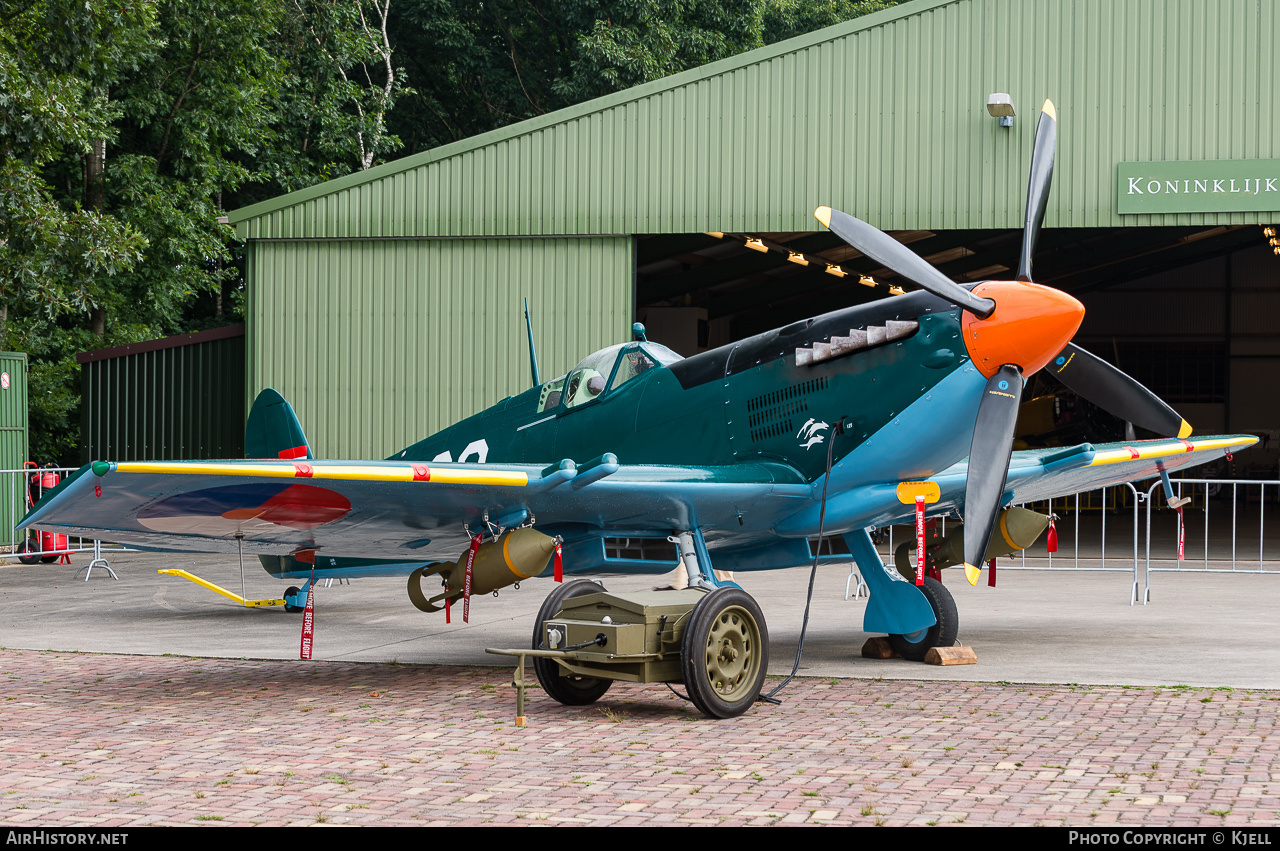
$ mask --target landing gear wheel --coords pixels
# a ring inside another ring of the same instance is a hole
[[[304,607],[292,605],[287,602],[288,598],[299,593],[301,589],[295,586],[290,586],[285,592],[286,603],[284,608],[286,612],[293,613],[303,612]]]
[[[32,539],[28,538],[20,542],[15,549],[15,553],[26,553],[33,550],[38,551],[41,547]],[[25,565],[36,565],[40,560],[42,556],[37,555],[18,555],[19,562]]]
[[[768,634],[762,612],[752,597],[738,588],[724,587],[708,593],[692,609],[684,634],[681,652],[681,670],[690,700],[708,717],[729,718],[745,713],[758,698],[768,666]]]
[[[941,582],[925,576],[921,589],[933,610],[937,622],[931,627],[906,635],[889,635],[889,641],[894,650],[905,659],[921,662],[931,647],[950,647],[954,645],[958,634],[958,612],[953,597]]]
[[[563,705],[574,706],[588,705],[598,700],[611,686],[613,680],[572,675],[564,676],[558,663],[554,659],[534,658],[533,665],[539,682],[544,690],[550,697]],[[531,646],[535,649],[546,649],[544,639],[544,623],[556,616],[570,599],[605,591],[604,587],[596,582],[588,580],[576,580],[561,585],[545,599],[536,617]]]

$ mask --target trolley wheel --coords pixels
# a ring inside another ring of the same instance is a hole
[[[589,705],[599,699],[611,686],[613,680],[564,674],[559,664],[554,659],[534,658],[533,663],[538,680],[544,690],[551,698],[564,705],[577,706]],[[544,601],[536,617],[531,646],[535,649],[545,649],[544,632],[544,623],[559,614],[567,601],[574,598],[605,591],[604,587],[596,582],[582,579],[563,584],[552,592]]]
[[[954,645],[958,634],[958,611],[953,597],[941,582],[926,576],[920,589],[924,594],[934,612],[936,622],[933,626],[905,635],[889,635],[890,644],[897,653],[907,660],[922,661],[930,647],[949,647]]]
[[[738,588],[724,587],[706,594],[692,609],[684,633],[681,652],[682,674],[690,699],[704,715],[715,718],[729,718],[745,713],[758,698],[768,666],[768,633],[761,610],[750,595]]]
[[[39,545],[35,543],[34,539],[28,538],[20,542],[15,548],[15,553],[25,554],[18,556],[19,562],[25,565],[36,565],[42,557],[38,555],[25,555],[26,553],[40,550]]]
[[[295,586],[290,586],[285,592],[286,603],[284,607],[285,611],[291,613],[296,613],[304,611],[304,607],[293,605],[287,602],[288,598],[299,593],[301,589]]]

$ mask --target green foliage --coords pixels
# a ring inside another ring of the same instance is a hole
[[[241,263],[230,228],[217,221],[225,212],[369,166],[407,144],[419,151],[684,70],[893,4],[880,0],[256,0],[21,0],[0,10],[0,349],[26,351],[31,356],[32,456],[42,462],[78,463],[79,397],[76,353],[239,321],[243,300]]]
[[[764,42],[770,44],[802,35],[897,5],[900,0],[771,0],[766,6],[762,18],[762,31]]]
[[[272,47],[282,58],[273,120],[253,159],[264,181],[258,187],[291,191],[366,167],[399,149],[401,141],[386,130],[386,114],[405,93],[403,72],[391,62],[391,44],[383,39],[377,4],[365,10],[366,4],[336,0],[287,0],[290,13],[282,17]],[[239,203],[250,203],[279,193],[271,192],[252,199],[239,198]]]
[[[403,90],[389,57],[372,4],[334,0],[30,0],[0,15],[0,349],[28,351],[31,365],[31,443],[33,457],[42,462],[78,463],[78,370],[75,353],[234,322],[244,297],[231,228],[217,220],[225,211],[367,166],[399,144],[385,129],[385,114]]]
[[[595,17],[588,31],[577,35],[577,55],[570,63],[568,74],[555,82],[554,89],[569,104],[613,92],[762,46],[761,19],[765,4],[752,0],[630,0],[607,5],[606,17]]]
[[[421,151],[698,66],[894,5],[893,0],[550,0],[397,0],[397,13],[392,22],[393,43],[416,91],[399,104],[390,124],[410,151]]]
[[[51,321],[66,313],[91,310],[103,297],[98,281],[136,264],[146,243],[143,237],[111,216],[83,208],[79,198],[56,198],[42,171],[61,158],[87,155],[95,140],[111,137],[111,121],[117,116],[104,93],[129,66],[129,53],[145,46],[135,34],[148,28],[154,10],[142,2],[106,7],[63,0],[35,3],[0,21],[0,303],[7,312],[40,314]]]

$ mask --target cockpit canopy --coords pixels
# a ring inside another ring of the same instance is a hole
[[[630,342],[610,346],[597,351],[583,359],[567,374],[544,384],[541,389],[538,411],[556,410],[563,402],[565,408],[573,408],[593,400],[625,383],[643,372],[658,366],[665,367],[682,360],[681,356],[665,346],[650,342]]]

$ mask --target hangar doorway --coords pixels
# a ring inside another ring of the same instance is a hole
[[[1075,342],[1132,375],[1183,414],[1199,433],[1254,433],[1262,439],[1238,464],[1234,474],[1253,478],[1275,476],[1280,432],[1280,402],[1270,390],[1280,378],[1280,334],[1271,318],[1280,315],[1280,256],[1276,256],[1261,225],[1093,229],[1045,229],[1036,248],[1035,281],[1072,293],[1088,311]],[[636,317],[650,328],[650,336],[687,355],[838,308],[885,297],[913,285],[843,243],[835,234],[825,232],[649,235],[637,238],[635,286]],[[896,231],[891,234],[959,283],[1013,277],[1022,230],[916,231]],[[1073,427],[1056,436],[1057,442],[1124,440],[1125,424],[1069,395],[1049,377],[1042,377],[1027,389],[1026,400],[1051,398],[1053,419],[1071,419]]]

